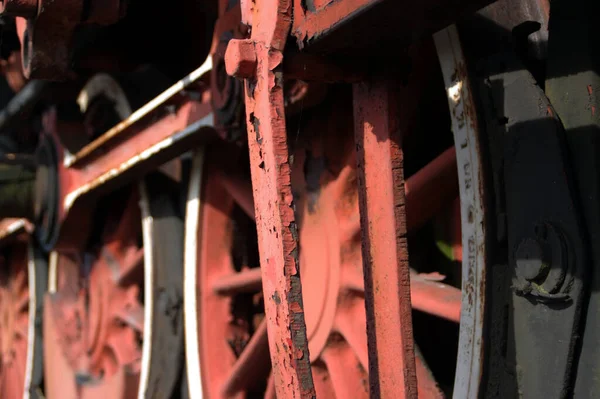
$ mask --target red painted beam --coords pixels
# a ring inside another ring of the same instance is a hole
[[[260,258],[264,301],[274,384],[278,398],[315,398],[315,392],[310,365],[299,268],[298,228],[295,219],[291,186],[291,171],[285,123],[282,70],[283,51],[291,24],[291,0],[257,0],[251,4],[254,9],[251,40],[230,40],[225,56],[226,68],[231,75],[245,79],[245,98],[251,173]],[[248,4],[244,3],[242,7],[242,12]]]
[[[294,0],[292,34],[296,39],[300,48],[306,47],[322,54],[342,50],[351,54],[350,49],[366,49],[382,56],[392,57],[400,52],[399,46],[407,46],[423,37],[446,27],[464,15],[476,11],[494,0],[323,0]],[[390,49],[390,44],[397,44]]]
[[[410,272],[408,260],[406,214],[403,168],[403,155],[398,134],[399,126],[395,85],[385,80],[379,80],[354,85],[354,103],[355,137],[357,151],[360,217],[363,243],[362,249],[369,357],[370,396],[378,398],[417,398],[417,384],[412,322],[410,283]]]

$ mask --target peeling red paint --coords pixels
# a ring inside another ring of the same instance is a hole
[[[199,121],[211,113],[210,98],[206,95],[203,102],[187,101],[181,105],[175,114],[168,114],[151,125],[140,123],[133,124],[120,140],[107,141],[99,148],[103,151],[95,151],[72,167],[65,167],[63,160],[59,158],[58,167],[59,178],[62,183],[59,187],[60,204],[58,217],[60,223],[67,225],[67,219],[72,220],[71,210],[77,201],[101,187],[118,180],[126,178],[127,174],[137,170],[154,167],[157,155],[163,156],[177,147],[189,148],[190,143],[204,140],[196,135],[183,136],[180,141],[173,139],[174,134],[185,130],[189,125]],[[56,116],[53,110],[46,115],[50,129],[55,130]],[[160,147],[161,151],[151,152],[153,147]],[[77,230],[77,223],[68,225]],[[208,140],[211,134],[207,134],[203,137]],[[61,230],[61,241],[64,236]],[[165,143],[164,149],[160,143]]]
[[[298,237],[293,206],[293,197],[291,189],[291,174],[286,135],[282,74],[283,49],[291,26],[291,0],[257,0],[254,6],[252,40],[256,54],[256,77],[247,80],[245,97],[252,180],[261,265],[263,294],[265,298],[270,298],[277,292],[281,302],[265,301],[265,308],[274,383],[278,397],[293,398],[314,398],[315,393],[310,365],[306,328],[303,311],[301,284],[298,272]],[[237,69],[234,64],[227,69]],[[248,5],[244,4],[242,8],[247,9]],[[279,351],[280,346],[287,350]]]

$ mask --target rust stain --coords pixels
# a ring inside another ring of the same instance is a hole
[[[245,102],[248,121],[247,127],[257,226],[264,297],[274,299],[264,303],[269,334],[270,353],[277,396],[289,398],[314,398],[315,394],[311,372],[301,290],[301,284],[298,272],[298,238],[291,187],[291,172],[287,143],[283,97],[283,82],[281,71],[283,56],[282,52],[291,24],[291,0],[264,0],[256,2],[252,19],[254,25],[251,39],[254,43],[257,62],[255,85],[252,90],[246,90]],[[255,80],[249,79],[246,88]]]
[[[212,117],[208,112],[211,106],[207,103],[198,103],[190,101],[181,106],[176,115],[168,115],[149,126],[143,128],[123,142],[111,147],[112,142],[105,144],[104,153],[96,157],[85,158],[76,168],[59,168],[60,179],[67,183],[61,187],[64,192],[62,200],[63,205],[64,217],[78,198],[90,192],[134,167],[150,161],[158,154],[192,134],[194,125],[208,125],[212,123]]]

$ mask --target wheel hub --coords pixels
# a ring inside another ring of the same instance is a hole
[[[85,383],[113,375],[120,366],[133,373],[139,372],[141,357],[141,336],[130,324],[139,325],[139,320],[128,320],[132,309],[139,307],[138,298],[139,289],[136,285],[126,288],[116,285],[111,275],[111,271],[104,259],[100,258],[94,263],[89,288],[81,288],[77,295],[66,295],[62,293],[53,295],[52,308],[60,333],[60,343],[71,367],[78,373],[78,382]]]
[[[58,292],[52,295],[50,301],[59,334],[61,347],[70,366],[77,374],[79,384],[95,381],[112,375],[122,368],[127,372],[133,374],[139,373],[141,368],[143,323],[144,314],[140,296],[140,287],[137,281],[143,264],[143,251],[137,244],[140,217],[137,205],[137,196],[131,195],[128,204],[118,221],[108,220],[105,226],[105,234],[101,246],[91,254],[87,253],[73,258],[61,255],[59,265],[62,278]],[[82,273],[88,276],[86,280],[81,278]],[[119,214],[111,208],[110,214]]]

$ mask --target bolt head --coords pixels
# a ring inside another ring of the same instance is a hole
[[[254,44],[251,40],[246,39],[244,40],[233,39],[229,41],[225,55],[225,64],[227,73],[231,76],[241,79],[247,79],[255,76],[257,60]]]
[[[545,258],[544,249],[538,240],[531,238],[526,238],[520,242],[515,254],[517,275],[529,281],[534,280],[540,276],[547,264]]]

